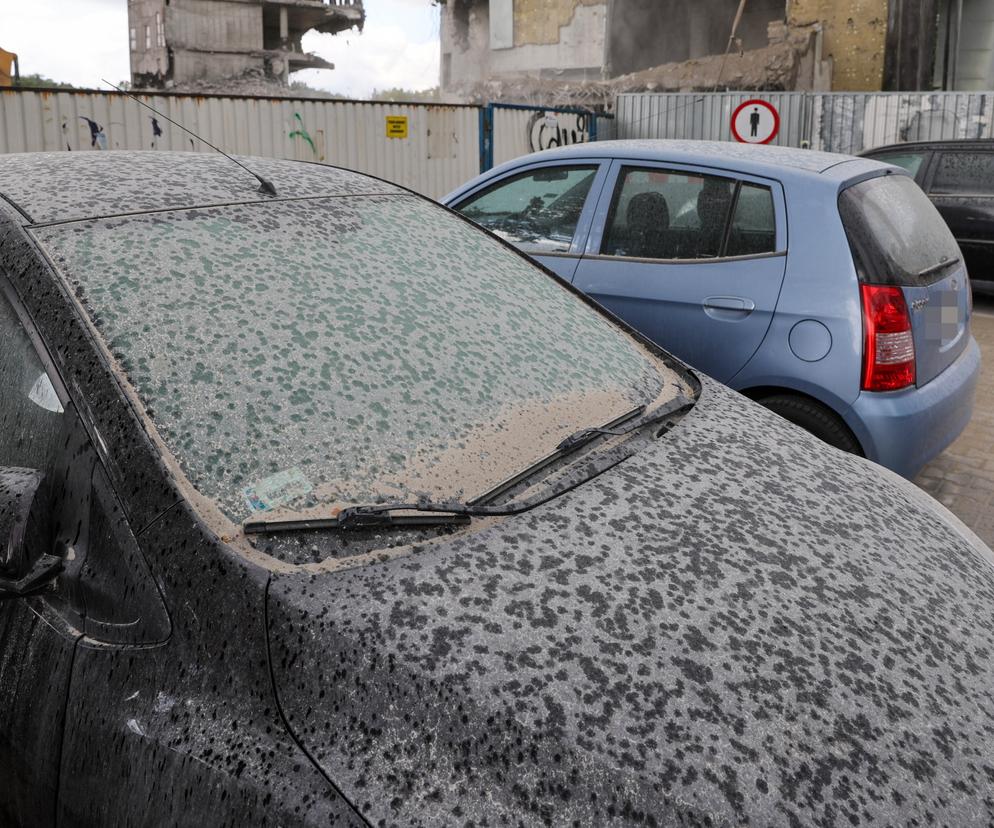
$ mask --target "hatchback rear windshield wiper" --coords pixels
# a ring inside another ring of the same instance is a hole
[[[940,262],[934,265],[925,268],[916,274],[916,278],[920,279],[935,273],[940,272],[956,265],[960,262],[960,258],[951,258]]]

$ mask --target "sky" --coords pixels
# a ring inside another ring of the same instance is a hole
[[[354,30],[333,35],[310,32],[303,38],[304,51],[312,51],[337,65],[334,71],[303,70],[290,78],[335,94],[359,98],[368,97],[374,89],[401,88],[421,91],[438,85],[439,40],[439,9],[428,0],[365,0],[367,20],[362,35]],[[129,78],[127,0],[0,0],[0,47],[18,54],[21,74],[41,74],[54,80],[92,88],[102,87],[101,77],[116,83]]]

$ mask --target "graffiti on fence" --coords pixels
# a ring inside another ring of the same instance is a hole
[[[304,126],[303,120],[300,114],[295,112],[293,117],[297,123],[297,128],[289,133],[288,137],[292,139],[299,137],[310,146],[312,154],[316,155],[317,153],[314,142]]]
[[[156,118],[149,116],[151,120],[151,124],[153,132],[153,139],[151,142],[151,148],[156,150],[156,139],[162,137],[163,131]]]
[[[528,121],[527,130],[527,137],[531,153],[542,150],[573,144],[590,141],[590,123],[589,116],[583,113],[550,113],[538,111],[534,113]]]
[[[78,128],[88,131],[90,148],[97,150],[107,150],[109,146],[108,133],[102,125],[94,119],[89,117],[81,115],[77,118],[85,123]],[[73,151],[73,133],[77,131],[71,127],[72,122],[64,116],[61,121],[61,129],[66,151]],[[153,150],[157,148],[157,140],[163,136],[163,130],[156,117],[150,117],[153,137],[150,145]],[[124,124],[120,122],[111,122],[106,125],[112,127],[116,126],[124,130]],[[114,148],[119,150],[120,144],[115,140]],[[193,148],[191,140],[191,149]]]
[[[325,161],[325,153],[324,130],[320,129],[316,130],[314,136],[306,129],[302,116],[298,113],[294,111],[293,116],[296,128],[287,134],[290,139],[298,139],[307,145],[310,149],[311,156],[318,161]],[[298,151],[303,148],[298,146]]]
[[[79,116],[80,119],[86,122],[89,128],[91,139],[91,147],[103,150],[107,150],[107,137],[102,126],[94,120],[84,116]]]

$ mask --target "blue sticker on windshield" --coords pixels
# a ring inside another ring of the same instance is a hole
[[[254,486],[244,488],[243,495],[249,508],[252,512],[269,510],[288,503],[310,493],[314,488],[299,469],[295,467],[278,473],[258,481]]]

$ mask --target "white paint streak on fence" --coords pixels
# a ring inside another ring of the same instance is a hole
[[[476,107],[331,101],[308,99],[244,98],[169,95],[140,96],[152,106],[229,153],[323,162],[376,175],[434,198],[443,195],[479,173],[479,111]],[[115,92],[8,90],[0,91],[0,152],[121,149],[208,151],[208,147],[125,96]],[[386,116],[408,116],[408,138],[386,138],[385,122]]]

